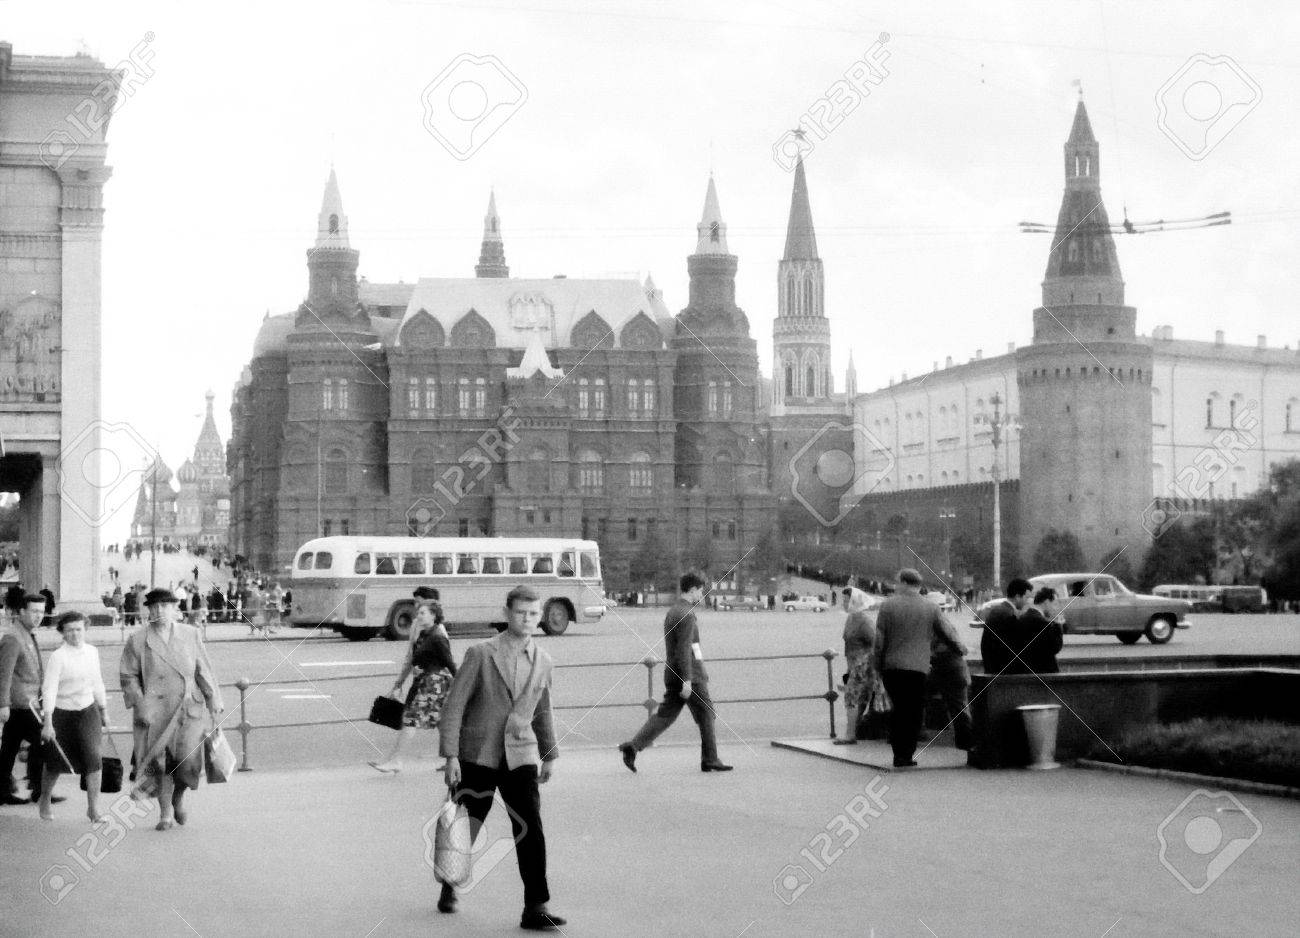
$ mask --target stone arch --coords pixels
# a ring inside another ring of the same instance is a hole
[[[607,321],[592,309],[573,327],[570,336],[570,345],[575,348],[586,350],[597,348],[610,349],[614,347],[614,334]]]
[[[421,308],[402,326],[399,339],[401,346],[419,349],[443,347],[446,343],[445,331],[442,326],[427,310]]]
[[[619,338],[619,345],[626,348],[662,348],[663,338],[659,329],[652,320],[644,311],[640,311],[637,315],[624,325]]]
[[[488,321],[474,309],[471,309],[453,325],[450,335],[450,345],[454,347],[469,348],[492,348],[496,346],[495,331]]]

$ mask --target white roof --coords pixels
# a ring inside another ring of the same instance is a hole
[[[622,328],[639,314],[644,312],[658,327],[663,340],[673,336],[672,320],[660,298],[635,279],[602,279],[422,278],[415,284],[402,324],[423,309],[441,324],[448,338],[457,322],[473,309],[495,330],[497,347],[526,349],[530,333],[540,331],[546,348],[572,347],[571,334],[574,327],[593,310],[613,331],[613,343],[618,347]]]

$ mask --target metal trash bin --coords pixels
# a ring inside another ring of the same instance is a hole
[[[1055,760],[1055,752],[1060,708],[1060,704],[1034,704],[1016,707],[1023,719],[1028,744],[1029,760],[1027,768],[1033,770],[1043,770],[1059,768],[1059,764]]]

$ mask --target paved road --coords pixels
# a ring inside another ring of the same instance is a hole
[[[379,758],[391,743],[393,732],[364,722],[372,699],[392,686],[404,645],[376,640],[361,644],[302,630],[283,631],[272,640],[234,641],[248,632],[234,626],[212,626],[209,645],[222,682],[245,677],[254,685],[248,696],[250,721],[256,725],[339,721],[339,725],[300,729],[258,729],[250,746],[253,767],[324,766]],[[617,609],[600,626],[576,626],[564,636],[538,638],[558,664],[555,699],[564,746],[612,746],[630,735],[646,713],[639,706],[647,698],[646,668],[636,663],[648,654],[662,658],[662,609]],[[709,659],[714,695],[717,700],[817,695],[826,692],[826,664],[818,657],[765,661],[735,662],[717,660],[734,656],[817,655],[828,648],[840,652],[841,613],[703,613],[703,647]],[[1153,658],[1190,653],[1295,653],[1300,650],[1300,616],[1200,616],[1192,630],[1179,631],[1171,644],[1123,646],[1110,636],[1066,636],[1065,656],[1101,660],[1137,655]],[[828,735],[828,709],[824,699],[778,703],[721,703],[719,737],[734,744],[764,745],[774,737]],[[114,689],[120,646],[100,643],[107,686]],[[664,743],[695,743],[695,730],[686,715],[664,738]],[[126,724],[119,696],[109,696],[114,726]],[[961,622],[970,647],[977,648],[979,632]],[[455,639],[452,647],[459,660],[472,640]],[[432,755],[436,736],[421,737],[422,753]],[[661,669],[655,669],[654,696],[662,694]],[[225,692],[232,711],[239,695],[232,687]],[[841,658],[832,669],[837,680],[843,669]],[[41,643],[50,646],[58,636],[46,634]],[[842,729],[843,711],[835,714]]]

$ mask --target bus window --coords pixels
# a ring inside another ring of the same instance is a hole
[[[559,576],[564,577],[572,577],[576,575],[574,551],[565,551],[560,554]]]
[[[457,574],[473,574],[477,573],[478,559],[476,555],[460,554],[457,557]]]
[[[498,556],[484,556],[482,559],[482,574],[503,574],[505,571],[502,557]]]
[[[370,574],[371,570],[371,561],[370,554],[366,552],[357,555],[354,565],[354,573],[366,575]]]
[[[512,556],[508,558],[508,570],[509,574],[516,575],[527,574],[529,571],[527,556]]]
[[[315,569],[320,570],[328,570],[332,565],[332,554],[328,552],[317,552],[315,558]]]
[[[580,573],[583,578],[595,578],[599,576],[598,569],[597,553],[594,551],[582,551],[580,554]]]
[[[554,572],[554,560],[552,555],[547,554],[533,556],[532,574],[550,574]]]
[[[312,552],[308,551],[301,554],[298,560],[298,570],[310,570],[312,567],[312,560],[313,556]]]
[[[397,555],[393,554],[378,554],[376,558],[376,562],[375,575],[396,575],[397,571]]]
[[[430,573],[434,575],[450,575],[452,572],[452,565],[451,556],[446,554],[435,554],[431,556],[431,566]]]
[[[425,575],[425,556],[422,552],[417,554],[403,554],[401,571],[403,575]]]

